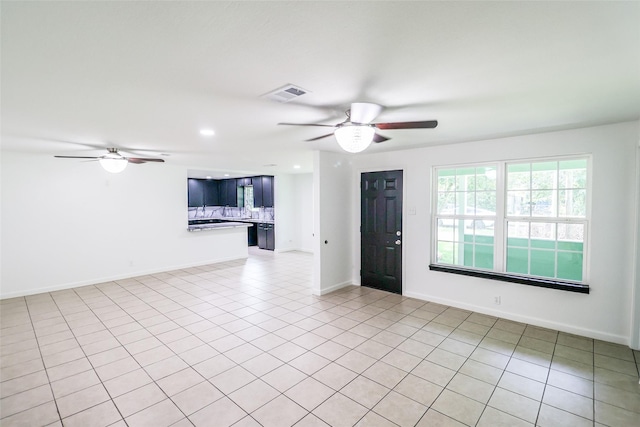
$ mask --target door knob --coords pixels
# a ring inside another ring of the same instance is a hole
[[[401,239],[400,241],[399,239],[395,241],[396,246],[397,245],[400,245],[401,243]]]

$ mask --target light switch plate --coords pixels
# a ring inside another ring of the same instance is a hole
[[[408,213],[410,215],[416,215],[416,208],[415,206],[411,206],[410,208],[409,206]]]

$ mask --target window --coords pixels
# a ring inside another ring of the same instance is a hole
[[[535,284],[552,285],[556,283],[585,284],[585,255],[587,226],[588,158],[563,158],[540,161],[518,161],[435,169],[434,257],[433,266],[449,266],[453,269],[464,269],[466,274],[471,271],[500,279],[519,277],[521,282],[527,278],[536,279]]]

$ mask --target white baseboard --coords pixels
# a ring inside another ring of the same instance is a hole
[[[351,286],[353,282],[349,281],[344,281],[346,282],[339,283],[323,289],[322,289],[319,294],[315,289],[313,293],[316,295],[322,296],[335,291],[343,288],[347,286]]]
[[[277,248],[273,251],[277,253],[286,252],[292,252],[292,251],[308,253],[313,254],[313,250],[310,250],[296,247],[293,247],[289,248],[279,249]]]
[[[37,294],[57,291],[98,284],[108,282],[132,278],[171,271],[230,261],[245,259],[249,256],[242,256],[240,257],[228,257],[216,259],[193,263],[184,264],[126,273],[99,278],[85,280],[33,289],[0,294],[0,300],[20,297]]]
[[[555,330],[586,337],[625,345],[629,346],[629,337],[604,332],[585,328],[578,327],[535,317],[525,316],[515,313],[511,313],[492,309],[485,307],[462,303],[454,300],[445,299],[424,294],[412,292],[406,292],[402,295],[409,297],[462,309],[476,312],[482,314],[498,317],[505,319],[528,324],[544,328]]]

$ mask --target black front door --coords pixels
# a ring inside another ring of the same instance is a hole
[[[402,294],[402,197],[403,171],[384,171],[380,172],[362,173],[361,179],[361,285]]]

